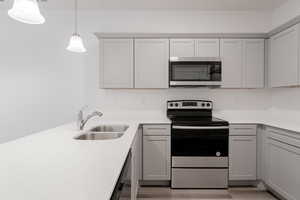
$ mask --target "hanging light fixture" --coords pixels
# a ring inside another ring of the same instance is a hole
[[[72,35],[70,39],[68,47],[66,49],[69,51],[77,53],[82,53],[86,52],[86,48],[84,46],[83,41],[81,37],[78,33],[78,0],[75,0],[75,21],[74,19],[75,25],[75,31]]]
[[[13,7],[8,11],[8,15],[12,18],[18,21],[29,24],[41,24],[45,23],[45,18],[41,15],[37,1],[38,0],[14,0]]]

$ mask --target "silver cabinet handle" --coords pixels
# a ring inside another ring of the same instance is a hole
[[[233,141],[248,141],[249,142],[254,140],[251,139],[233,139]]]
[[[202,127],[198,126],[200,127],[196,126],[174,126],[171,128],[176,129],[180,129],[195,130],[206,130],[221,129],[227,129],[230,127],[226,126],[200,126]]]
[[[255,128],[232,128],[235,130],[253,130]]]
[[[148,130],[166,130],[168,128],[145,128]]]

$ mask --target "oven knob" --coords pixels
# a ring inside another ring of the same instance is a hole
[[[221,156],[221,152],[216,152],[216,156],[219,157]]]
[[[175,103],[175,107],[178,107],[178,103]]]
[[[209,103],[206,104],[208,108],[209,107],[212,105]]]
[[[205,107],[205,103],[200,104],[203,106],[201,107]]]
[[[170,107],[173,107],[173,103],[170,103]]]

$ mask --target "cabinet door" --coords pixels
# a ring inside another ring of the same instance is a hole
[[[260,164],[259,166],[260,170],[260,179],[264,182],[266,183],[268,178],[268,173],[267,162],[268,158],[267,151],[267,135],[268,137],[267,131],[265,127],[263,127],[258,135],[259,138],[260,136],[260,142],[258,145],[258,151],[257,155],[259,156]]]
[[[131,192],[132,200],[133,200],[137,199],[137,195],[139,187],[140,173],[141,169],[140,168],[141,164],[139,164],[143,161],[140,158],[141,147],[140,149],[141,141],[141,129],[138,129],[137,134],[136,132],[135,138],[133,142],[131,148],[132,156],[132,160],[131,167],[132,165],[131,178]]]
[[[244,40],[244,57],[243,55],[244,61],[244,87],[247,88],[263,88],[264,86],[264,66],[265,62],[264,57],[265,57],[264,46],[264,39],[246,39],[248,40]]]
[[[243,62],[243,41],[238,39],[225,39],[221,40],[221,47],[222,69],[222,87],[225,88],[242,88]]]
[[[194,57],[195,55],[195,40],[191,39],[171,39],[170,42],[170,56],[173,57]]]
[[[256,180],[256,136],[230,136],[229,147],[229,180]]]
[[[135,42],[135,88],[168,88],[168,72],[169,50],[169,39],[136,39]]]
[[[199,57],[220,57],[220,43],[219,39],[197,39],[196,41],[195,39],[196,45],[196,56]]]
[[[143,180],[170,180],[170,159],[171,161],[170,154],[170,136],[143,136]]]
[[[268,138],[268,179],[267,184],[273,189],[284,197],[288,200],[300,200],[300,173],[299,169],[300,165],[300,148],[297,148],[270,138]]]
[[[289,86],[293,86],[298,85],[298,58],[299,36],[298,25],[295,26],[280,33],[272,37],[271,38],[271,86],[274,87]]]
[[[104,88],[133,88],[133,39],[101,39],[100,42],[100,75],[102,82],[101,86]]]

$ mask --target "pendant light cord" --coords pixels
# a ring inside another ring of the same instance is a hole
[[[78,34],[78,0],[75,0],[75,33]]]

